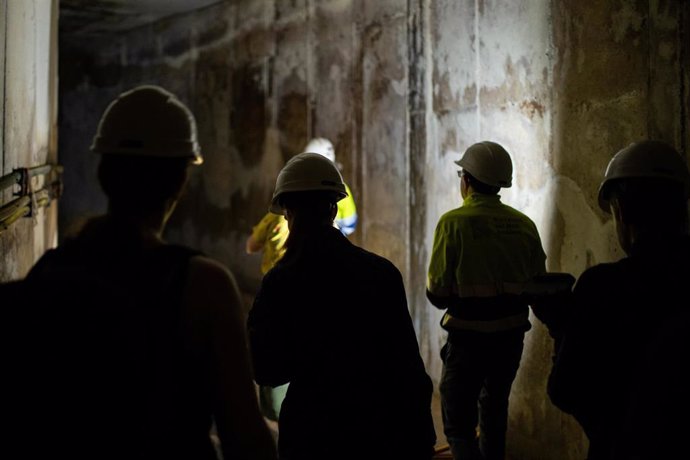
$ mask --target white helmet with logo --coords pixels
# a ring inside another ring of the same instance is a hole
[[[513,168],[510,156],[506,150],[500,145],[494,142],[486,141],[472,144],[465,152],[461,159],[455,162],[459,166],[481,182],[491,186],[506,188],[511,187],[512,183],[512,176]]]
[[[316,137],[310,140],[303,151],[306,152],[317,153],[329,159],[330,161],[335,162],[335,156],[334,149],[333,145],[331,141],[325,138]]]
[[[346,189],[341,174],[333,162],[319,154],[311,152],[303,152],[290,159],[282,169],[277,178],[270,208],[270,212],[277,214],[282,214],[282,208],[279,201],[282,194],[292,192],[315,191],[323,191],[334,192],[339,200],[347,196]]]
[[[607,167],[603,180],[600,185],[598,195],[598,202],[601,209],[606,212],[610,212],[609,199],[609,191],[612,181],[631,178],[650,178],[665,179],[673,182],[677,182],[683,185],[686,199],[690,193],[690,176],[687,165],[679,153],[672,147],[664,142],[652,140],[647,140],[631,144],[614,155]]]
[[[107,108],[102,116],[90,149],[96,153],[130,155],[140,155],[156,157],[179,158],[190,157],[195,165],[203,162],[197,137],[196,123],[193,114],[175,95],[158,86],[152,85],[142,85],[120,94]]]

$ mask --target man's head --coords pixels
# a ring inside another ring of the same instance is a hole
[[[186,180],[188,165],[202,163],[195,120],[190,110],[172,94],[159,86],[145,85],[134,88],[119,95],[107,108],[101,118],[91,146],[92,151],[101,155],[99,178],[102,187],[108,198],[111,212],[126,213],[142,215],[156,211],[178,197]]]
[[[649,140],[632,144],[616,153],[609,163],[598,193],[598,202],[603,211],[613,214],[621,247],[628,253],[636,236],[647,233],[674,233],[687,230],[688,216],[688,197],[690,193],[690,175],[686,163],[675,149],[664,142]]]
[[[461,159],[454,162],[463,169],[458,172],[463,181],[462,186],[464,190],[471,186],[476,192],[487,194],[497,194],[500,189],[512,186],[512,162],[509,154],[502,146],[494,142],[484,141],[473,144],[466,150]],[[463,191],[463,196],[467,193]]]
[[[337,210],[336,202],[347,196],[346,189],[339,171],[332,161],[317,153],[305,152],[297,155],[289,160],[280,172],[278,176],[270,208],[271,212],[278,214],[285,214],[290,225],[295,216],[304,221],[331,224]]]

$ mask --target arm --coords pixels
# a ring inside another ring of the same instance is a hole
[[[276,284],[271,271],[264,278],[248,317],[247,326],[249,337],[251,356],[256,382],[261,385],[265,385],[275,387],[289,382],[291,377],[293,340],[289,338],[290,325],[293,318],[288,317],[288,310],[279,297],[285,290]]]
[[[246,242],[246,252],[250,254],[262,251],[269,235],[269,228],[271,224],[275,219],[271,213],[267,213],[262,217],[261,221],[254,226],[251,233]]]
[[[602,409],[596,407],[601,397],[601,379],[605,379],[605,368],[611,364],[601,355],[606,353],[607,347],[601,341],[602,331],[598,324],[601,312],[602,293],[606,288],[592,276],[594,270],[590,269],[582,274],[575,287],[571,300],[564,313],[561,335],[557,337],[552,367],[547,384],[547,392],[553,404],[563,411],[573,415],[585,430],[595,423],[594,418]]]
[[[450,298],[447,296],[438,296],[433,293],[427,288],[426,292],[426,296],[432,305],[440,309],[444,309],[448,308]]]
[[[428,300],[436,307],[440,309],[448,308],[450,302],[453,296],[452,287],[454,284],[454,273],[456,261],[457,245],[449,236],[452,232],[449,231],[446,220],[442,217],[438,223],[435,230],[431,255],[429,265],[427,278],[426,293]]]
[[[535,275],[526,285],[523,291],[523,296],[530,305],[535,316],[546,325],[551,336],[558,341],[563,335],[566,322],[566,315],[572,301],[572,287],[575,281],[574,277],[567,273],[552,272]]]
[[[260,413],[248,354],[243,311],[238,289],[231,273],[219,263],[204,257],[195,257],[190,262],[188,278],[182,305],[189,317],[191,325],[191,339],[209,365],[210,385],[212,392],[213,412],[224,458],[249,458],[271,460],[276,458],[274,441]]]

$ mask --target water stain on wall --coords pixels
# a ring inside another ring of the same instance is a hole
[[[262,75],[262,67],[256,66],[246,66],[234,70],[232,82],[232,108],[230,118],[230,128],[233,140],[243,164],[248,167],[260,163],[264,148],[264,141],[267,124],[266,99]]]
[[[297,153],[301,152],[307,141],[307,125],[304,121],[308,119],[308,110],[307,95],[296,92],[289,92],[280,98],[277,124],[281,134],[280,139],[281,152],[282,152],[284,161],[286,161]]]

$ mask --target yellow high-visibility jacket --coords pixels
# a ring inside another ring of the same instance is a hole
[[[534,276],[545,272],[545,255],[536,226],[529,217],[500,201],[500,196],[473,193],[464,200],[462,206],[443,215],[437,224],[427,278],[427,291],[433,304],[442,308],[452,307],[450,315],[447,311],[442,323],[445,327],[491,332],[523,327],[529,328],[527,303],[517,301],[525,284]],[[485,305],[487,311],[480,311]]]

